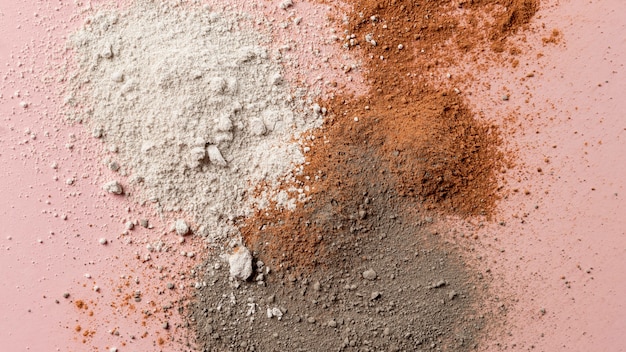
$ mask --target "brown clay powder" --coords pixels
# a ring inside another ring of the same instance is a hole
[[[375,185],[380,192],[394,191],[394,203],[399,206],[433,211],[456,216],[490,216],[494,213],[499,194],[499,170],[505,167],[506,154],[501,148],[502,138],[497,127],[476,117],[457,90],[439,87],[432,74],[454,65],[473,47],[504,46],[507,36],[528,22],[537,9],[539,1],[529,0],[478,1],[443,2],[373,1],[350,1],[353,10],[348,16],[344,47],[357,51],[362,59],[364,74],[370,87],[369,92],[361,97],[338,96],[318,104],[327,107],[330,114],[322,128],[314,133],[307,156],[308,165],[298,182],[310,186],[310,201],[291,212],[277,210],[260,212],[241,228],[247,244],[258,251],[264,259],[285,265],[297,267],[323,263],[331,251],[328,244],[341,232],[341,219],[358,218],[366,185]]]

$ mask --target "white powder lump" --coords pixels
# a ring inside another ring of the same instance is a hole
[[[261,181],[273,186],[293,175],[292,171],[305,160],[294,140],[303,132],[321,124],[320,115],[302,107],[303,94],[294,99],[282,78],[281,67],[268,53],[266,46],[269,40],[258,31],[246,29],[243,15],[212,12],[192,5],[174,7],[145,0],[139,0],[123,11],[101,11],[86,20],[83,28],[71,37],[70,44],[75,51],[78,69],[70,79],[70,90],[66,101],[73,107],[83,106],[84,110],[72,110],[72,119],[86,122],[106,146],[115,146],[121,174],[130,176],[129,182],[143,182],[140,201],[152,201],[160,211],[183,212],[190,215],[203,235],[222,239],[236,232],[233,219],[251,214],[251,204],[267,204],[263,200],[251,199],[251,189]]]
[[[189,234],[190,230],[188,225],[184,220],[180,219],[179,219],[177,220],[176,220],[173,227],[176,233],[180,236],[184,236]]]
[[[123,188],[119,182],[117,181],[109,181],[102,186],[103,189],[109,193],[117,195],[119,195],[123,194]]]
[[[231,277],[239,279],[245,281],[251,276],[252,272],[252,257],[248,249],[244,246],[239,246],[234,249],[232,254],[228,255],[229,271]]]

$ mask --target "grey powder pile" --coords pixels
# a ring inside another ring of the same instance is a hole
[[[111,154],[107,162],[112,169],[128,176],[128,183],[137,183],[141,200],[153,202],[162,211],[180,211],[194,217],[196,231],[213,239],[230,237],[236,231],[231,222],[235,217],[249,215],[252,204],[267,204],[268,199],[293,206],[295,199],[287,193],[271,194],[265,199],[252,199],[251,189],[262,180],[273,186],[293,176],[292,171],[305,161],[295,140],[302,132],[320,124],[322,118],[310,109],[303,109],[302,97],[293,97],[281,74],[281,69],[266,47],[268,39],[249,29],[242,29],[244,18],[234,14],[211,12],[208,8],[192,7],[173,7],[144,0],[136,2],[125,10],[100,12],[87,19],[82,29],[72,36],[70,42],[78,60],[78,70],[71,79],[71,90],[66,101],[71,105],[85,108],[72,118],[82,120],[93,129],[94,137],[103,138]]]

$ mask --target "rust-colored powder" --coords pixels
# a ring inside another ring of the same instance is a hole
[[[365,98],[353,99],[340,97],[324,104],[329,105],[337,123],[353,124],[353,117],[377,119],[377,125],[372,130],[372,138],[381,141],[381,158],[390,162],[390,170],[398,175],[398,190],[401,195],[411,195],[439,210],[460,215],[491,215],[495,208],[498,184],[496,172],[502,166],[503,154],[498,148],[500,141],[496,127],[478,119],[455,92],[436,87],[432,75],[437,69],[453,65],[467,49],[467,42],[496,41],[502,45],[507,36],[529,22],[538,8],[538,0],[466,1],[432,1],[418,2],[403,0],[376,1],[362,0],[351,2],[354,7],[347,25],[348,33],[354,36],[365,67],[365,75],[371,88]],[[485,24],[479,25],[479,18],[492,18],[491,37],[485,37]],[[338,135],[334,139],[344,140],[350,136]],[[511,52],[519,52],[518,48],[511,48]]]
[[[309,185],[311,200],[291,212],[278,210],[260,211],[240,228],[247,244],[275,265],[296,268],[324,263],[333,244],[347,231],[344,225],[359,227],[359,216],[365,216],[368,192],[376,191],[380,194],[396,193],[399,206],[429,209],[450,215],[462,216],[493,215],[498,197],[498,171],[504,167],[505,154],[500,149],[501,139],[497,127],[476,117],[458,92],[448,88],[440,88],[432,73],[458,63],[459,58],[475,46],[505,45],[506,37],[528,22],[537,10],[537,0],[465,1],[427,1],[389,0],[385,1],[355,0],[345,28],[351,37],[345,43],[360,55],[366,80],[370,88],[363,97],[337,96],[318,103],[328,109],[329,114],[322,129],[315,132],[304,173],[299,179],[300,185]],[[484,18],[493,18],[486,29]]]
[[[410,102],[400,103],[389,109],[386,101],[382,104],[375,102],[361,102],[371,104],[361,118],[374,119],[376,125],[372,129],[372,139],[376,139],[380,145],[377,151],[381,160],[387,162],[389,170],[397,176],[396,185],[399,196],[413,196],[418,203],[424,205],[428,208],[464,216],[471,215],[490,215],[493,211],[498,198],[496,172],[502,160],[502,152],[497,148],[500,143],[496,127],[478,121],[464,104],[461,98],[453,92],[423,92],[417,95],[405,94],[403,98],[410,97]],[[347,115],[358,113],[354,110]],[[377,116],[383,117],[376,122]]]
[[[497,25],[494,32],[494,37],[499,37],[504,36],[516,31],[520,27],[530,22],[530,21],[537,11],[539,6],[539,0],[519,0],[497,1],[488,1],[480,1],[483,3],[488,2],[499,3],[504,6],[506,13],[497,20]]]
[[[553,29],[551,33],[550,37],[544,37],[542,38],[542,42],[545,44],[559,44],[562,37],[562,36],[561,32],[557,29]]]
[[[88,309],[88,307],[86,303],[82,300],[76,300],[75,302],[75,306],[79,309]]]

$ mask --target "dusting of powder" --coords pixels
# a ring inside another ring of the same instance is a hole
[[[86,20],[84,26],[70,38],[70,44],[76,54],[78,70],[70,79],[70,91],[66,100],[72,111],[71,118],[85,123],[92,129],[95,137],[102,138],[111,154],[107,159],[112,169],[127,177],[129,183],[140,189],[138,201],[154,203],[159,210],[166,212],[183,212],[194,218],[196,232],[214,239],[225,239],[236,233],[233,220],[238,217],[249,215],[253,204],[267,204],[269,199],[281,204],[293,205],[295,201],[283,192],[265,199],[253,199],[251,190],[260,181],[273,186],[288,180],[304,161],[297,139],[302,132],[321,124],[320,112],[305,108],[304,93],[294,95],[282,77],[281,67],[269,54],[266,48],[270,38],[239,26],[247,19],[241,14],[212,12],[206,7],[173,7],[144,0],[136,2],[126,9],[117,11],[100,11]]]

